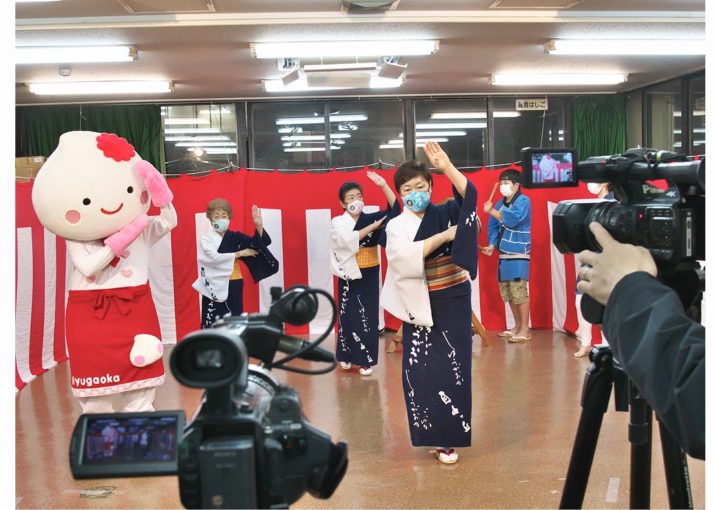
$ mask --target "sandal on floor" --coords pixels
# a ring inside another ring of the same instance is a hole
[[[440,448],[429,451],[435,454],[438,461],[444,464],[455,464],[458,460],[459,456],[458,455],[453,448],[449,449],[448,451]]]
[[[513,336],[508,338],[508,342],[513,343],[522,343],[530,341],[532,338],[531,334],[527,336],[517,336]]]
[[[508,330],[504,330],[504,331],[498,333],[497,336],[500,337],[504,338],[505,337],[513,337],[514,335],[514,333],[512,331]]]
[[[349,370],[352,366],[353,365],[349,362],[340,362],[340,365],[343,370]]]

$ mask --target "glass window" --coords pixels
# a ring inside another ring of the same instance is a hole
[[[626,142],[627,148],[643,147],[644,143],[642,133],[642,98],[641,91],[635,91],[625,95],[626,109],[626,123],[627,127],[626,138]]]
[[[689,83],[690,125],[691,127],[690,138],[692,146],[691,155],[702,155],[706,153],[705,138],[705,76],[701,75],[691,79]]]
[[[330,113],[331,166],[339,168],[363,165],[381,161],[390,164],[401,164],[405,158],[403,131],[403,103],[399,100],[387,100],[383,101],[359,101],[339,102],[329,101]]]
[[[673,80],[647,89],[646,94],[648,146],[657,150],[681,151],[688,149],[682,147],[681,114],[681,80]]]
[[[548,110],[534,110],[516,111],[516,97],[500,97],[492,99],[492,110],[494,130],[494,153],[493,164],[505,164],[520,160],[520,150],[526,147],[566,147],[566,142],[564,102],[561,98],[547,97]]]
[[[324,102],[289,103],[285,102],[272,102],[270,103],[254,103],[250,105],[250,128],[252,132],[252,146],[250,166],[256,168],[300,169],[326,168]]]
[[[486,99],[460,99],[458,100],[421,100],[415,102],[416,156],[419,161],[429,164],[427,157],[422,148],[427,140],[437,141],[447,153],[452,163],[459,168],[480,166],[484,164],[484,157],[487,140]]]
[[[162,123],[164,133],[165,167],[167,174],[198,172],[237,164],[238,156],[235,104],[198,104],[196,105],[174,105],[161,107]]]

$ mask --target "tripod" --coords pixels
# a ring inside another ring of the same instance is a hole
[[[629,438],[631,446],[630,493],[630,508],[650,508],[652,410],[615,360],[609,347],[600,346],[594,348],[590,355],[592,363],[587,370],[581,398],[582,411],[559,508],[581,508],[596,447],[603,416],[607,409],[611,391],[614,389],[616,411],[630,411]],[[669,500],[671,508],[693,508],[687,462],[685,453],[665,426],[660,422],[660,432]]]

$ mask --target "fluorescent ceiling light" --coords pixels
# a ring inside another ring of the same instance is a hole
[[[404,82],[403,76],[396,79],[386,78],[378,76],[371,76],[370,81],[369,88],[373,89],[382,88],[393,88],[400,87]]]
[[[425,143],[429,141],[436,142],[448,142],[450,139],[443,137],[437,137],[433,138],[427,138],[425,139],[421,138],[417,138],[415,143]],[[387,142],[388,144],[393,145],[404,145],[404,139],[392,139]],[[416,134],[419,135],[419,133]]]
[[[252,54],[257,58],[300,58],[323,57],[378,57],[386,55],[393,56],[405,56],[428,55],[435,53],[439,47],[439,40],[392,40],[390,41],[333,41],[311,42],[261,43],[251,43]]]
[[[297,80],[291,83],[287,87],[280,78],[279,80],[263,80],[264,90],[267,92],[290,92],[313,91],[336,90],[346,89],[350,87],[311,87],[308,85],[306,80]]]
[[[198,142],[200,143],[192,142],[180,142],[175,144],[176,147],[199,147],[197,146],[204,147],[235,147],[238,145],[234,142]]]
[[[206,141],[231,141],[230,137],[223,135],[216,136],[199,136],[195,137],[185,136],[175,136],[165,137],[165,141],[180,142],[191,142],[200,143]]]
[[[220,133],[220,129],[216,127],[214,128],[168,128],[164,130],[166,134],[178,134],[182,133],[197,134]]]
[[[431,115],[431,120],[449,120],[472,119],[486,119],[486,112],[436,112]],[[493,111],[492,114],[494,118],[510,118],[519,117],[521,114],[517,111]]]
[[[57,63],[61,64],[80,63],[115,62],[129,62],[137,59],[137,50],[131,46],[70,46],[68,47],[15,47],[15,64],[48,64]]]
[[[325,122],[325,116],[317,116],[313,117],[278,118],[275,125],[285,125],[308,124],[321,124]],[[349,122],[364,121],[368,119],[367,115],[360,114],[348,115],[330,114],[330,122]]]
[[[458,131],[421,131],[416,133],[417,137],[437,137],[458,136],[465,136],[467,135],[466,131],[456,130]],[[401,133],[400,136],[404,136]]]
[[[551,40],[545,43],[544,48],[546,53],[558,55],[652,55],[656,56],[671,55],[705,55],[705,40],[669,40],[665,39],[633,40],[625,40],[605,39],[603,40]]]
[[[311,91],[344,90],[358,88],[365,88],[359,85],[349,86],[340,85],[328,86],[310,86],[306,79],[299,79],[292,82],[287,85],[281,80],[263,80],[264,90],[269,93],[274,92],[300,92]],[[376,76],[369,77],[369,89],[393,88],[401,86],[404,82],[404,78],[394,79],[383,78]]]
[[[381,149],[398,149],[403,150],[403,146],[401,145],[397,145],[383,144],[378,147]]]
[[[486,128],[486,122],[475,122],[467,123],[469,122],[455,123],[438,123],[416,123],[416,130],[437,129],[481,129]]]
[[[39,95],[81,95],[104,94],[135,94],[168,93],[173,90],[173,84],[169,81],[102,81],[98,82],[66,82],[44,83],[33,83],[27,84],[31,93]]]
[[[332,64],[307,64],[303,65],[303,70],[307,72],[332,71],[351,70],[372,70],[377,68],[377,62],[366,62],[364,63],[354,63]]]
[[[325,151],[325,147],[291,147],[287,148],[283,148],[284,152],[316,152]],[[338,150],[341,148],[338,146],[331,146],[330,149],[333,150]]]
[[[550,73],[546,74],[532,73],[498,73],[492,75],[491,84],[498,86],[541,85],[610,85],[622,83],[627,80],[627,75],[623,73]]]
[[[201,125],[210,124],[210,120],[205,118],[168,118],[164,120],[164,125]]]
[[[232,112],[229,108],[225,108],[211,107],[211,109],[209,110],[201,110],[200,109],[199,114],[203,115],[224,114],[231,114]]]
[[[233,156],[237,152],[235,148],[231,149],[232,148],[206,148],[208,149],[203,149],[206,154],[233,154]]]
[[[705,110],[694,110],[693,112],[693,116],[705,116]],[[674,117],[680,117],[682,116],[682,112],[680,111],[674,111],[673,114]]]
[[[287,141],[300,141],[311,140],[316,141],[321,140],[325,140],[325,135],[296,135],[292,136],[282,136],[280,140]],[[330,135],[331,139],[349,138],[352,136],[347,133],[335,133]]]

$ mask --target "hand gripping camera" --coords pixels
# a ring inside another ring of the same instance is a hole
[[[522,150],[525,187],[535,188],[577,186],[579,181],[609,183],[616,200],[587,199],[559,201],[552,215],[553,243],[561,253],[577,253],[585,250],[602,251],[589,228],[589,223],[596,222],[604,226],[617,241],[642,246],[648,249],[658,265],[660,279],[679,293],[686,308],[695,304],[701,294],[703,275],[698,262],[705,259],[704,197],[705,175],[705,158],[696,160],[680,154],[649,149],[631,149],[621,155],[591,157],[574,165],[577,160],[575,149],[529,149]],[[589,322],[600,323],[603,309],[586,295],[583,299],[583,314]],[[666,180],[668,189],[662,189],[649,183],[656,180]]]
[[[311,425],[303,416],[298,392],[275,380],[269,369],[278,368],[309,374],[326,373],[336,367],[332,353],[316,347],[333,329],[335,318],[335,306],[331,296],[322,290],[296,286],[281,294],[279,287],[271,289],[273,300],[269,313],[225,317],[209,329],[190,333],[173,349],[170,360],[171,371],[180,383],[189,387],[205,389],[203,400],[193,420],[183,431],[183,412],[131,413],[81,416],[75,428],[70,449],[70,463],[75,478],[178,474],[181,501],[186,508],[283,508],[299,499],[306,491],[318,498],[329,498],[344,476],[347,466],[347,446],[345,442],[333,443],[328,435]],[[333,308],[333,317],[329,328],[315,342],[306,342],[283,335],[283,322],[301,326],[313,319],[317,311],[317,294],[325,295]],[[295,357],[331,363],[327,369],[310,371],[284,364]],[[264,366],[249,364],[249,356],[262,361]],[[277,350],[289,355],[273,362]]]

